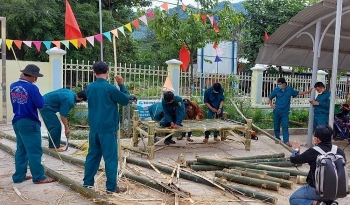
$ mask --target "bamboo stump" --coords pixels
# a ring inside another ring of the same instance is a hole
[[[138,114],[138,110],[134,110],[133,115],[133,147],[138,147],[138,133],[139,135],[137,128],[139,124],[138,119],[139,121]]]
[[[225,141],[227,139],[226,135],[226,131],[224,130],[222,130],[220,134],[221,136],[221,141]],[[223,118],[222,116],[223,120],[225,120],[227,119],[227,112],[223,112]]]
[[[149,159],[153,159],[154,157],[155,144],[154,143],[155,126],[155,121],[149,121],[148,126],[148,144],[147,148],[149,155]]]
[[[251,133],[252,123],[252,119],[247,119],[247,124],[246,133],[245,148],[246,151],[250,151],[251,139]]]

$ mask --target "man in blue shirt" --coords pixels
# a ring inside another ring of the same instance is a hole
[[[44,122],[49,132],[52,139],[53,140],[49,139],[49,148],[54,150],[56,146],[58,152],[63,152],[62,148],[60,148],[61,138],[61,129],[62,131],[61,123],[56,114],[58,112],[59,112],[61,120],[64,126],[65,130],[65,134],[67,137],[70,131],[67,118],[69,112],[74,106],[76,102],[86,101],[87,100],[85,91],[81,91],[76,93],[68,89],[58,89],[60,90],[53,91],[48,93],[43,96],[45,102],[43,107],[40,111]]]
[[[118,104],[125,106],[129,104],[129,97],[122,77],[117,75],[115,79],[121,89],[119,91],[116,86],[109,84],[107,80],[109,76],[109,66],[105,63],[100,61],[93,64],[93,69],[96,80],[88,85],[86,91],[88,103],[88,116],[90,129],[89,136],[89,149],[86,157],[83,184],[86,187],[94,186],[94,178],[99,168],[102,155],[105,161],[106,185],[106,190],[107,194],[127,192],[127,189],[122,187],[117,186],[118,151],[117,140],[117,132],[119,128],[119,121]]]
[[[214,83],[213,86],[205,90],[204,97],[204,102],[205,104],[208,108],[208,119],[220,118],[222,117],[223,109],[223,104],[225,99],[224,94],[224,90],[222,87],[220,83]],[[203,141],[204,143],[208,143],[209,135],[210,135],[210,131],[205,131],[205,138]],[[214,131],[214,139],[215,141],[219,141],[221,140],[217,138],[219,133],[218,131]]]
[[[43,77],[38,66],[29,63],[21,72],[22,72],[20,79],[10,85],[10,97],[14,115],[12,123],[16,136],[17,143],[15,157],[15,172],[12,177],[14,183],[20,183],[26,180],[32,179],[35,184],[50,183],[55,181],[55,180],[45,175],[43,166],[41,163],[42,151],[41,142],[41,133],[40,129],[41,123],[38,116],[38,109],[41,109],[44,105],[44,100],[37,86],[33,84],[36,82],[38,77]],[[29,166],[32,176],[26,176],[28,163],[29,161]]]
[[[329,115],[330,97],[330,93],[327,89],[326,91],[324,84],[321,82],[317,82],[314,86],[315,90],[319,93],[318,94],[315,100],[311,101],[310,102],[311,106],[312,104],[314,108],[314,129],[319,125],[324,125],[328,124]]]
[[[170,91],[168,91],[164,93],[162,101],[162,106],[164,114],[164,117],[161,119],[160,124],[161,126],[168,127],[175,129],[179,129],[183,120],[184,120],[186,113],[184,104],[182,98],[178,96],[174,96],[174,94]],[[167,145],[172,144],[176,144],[176,142],[172,140],[172,136],[171,136],[166,139],[165,139],[164,143]]]
[[[153,120],[158,122],[159,121],[164,117],[164,114],[162,104],[163,103],[160,102],[156,103],[148,107],[148,110],[152,119]]]
[[[291,97],[295,97],[298,95],[302,95],[310,93],[312,89],[308,89],[310,90],[304,92],[295,90],[287,85],[287,84],[284,78],[279,78],[277,82],[278,86],[277,88],[273,90],[271,94],[269,96],[269,102],[270,106],[273,110],[274,133],[277,139],[281,140],[280,137],[280,126],[282,123],[283,140],[286,145],[290,147],[292,147],[292,146],[289,141],[289,130],[288,132],[289,117],[290,105]],[[276,98],[274,105],[272,99]]]

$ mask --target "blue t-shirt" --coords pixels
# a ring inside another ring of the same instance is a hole
[[[224,91],[223,87],[218,93],[215,93],[213,87],[209,87],[211,88],[206,89],[204,95],[204,103],[209,103],[211,107],[216,108],[214,109],[219,109],[220,103],[225,100]]]
[[[48,93],[43,96],[45,102],[43,110],[44,109],[50,110],[55,112],[59,112],[61,116],[66,117],[67,117],[70,110],[74,107],[76,100],[76,94],[72,91],[68,89],[60,89]]]
[[[21,119],[28,118],[41,124],[39,119],[37,110],[43,108],[44,104],[44,100],[42,96],[39,91],[38,87],[34,84],[24,79],[20,78],[17,82],[12,83],[10,86],[10,96],[11,102],[13,109],[14,117],[12,121],[12,125],[16,122]]]
[[[269,94],[269,99],[271,99],[271,100],[276,97],[275,105],[275,109],[278,109],[284,111],[289,111],[290,109],[290,105],[291,97],[296,97],[299,93],[299,91],[295,90],[292,88],[288,86],[286,86],[284,90],[283,90],[279,88],[274,89],[270,95]]]
[[[182,97],[176,96],[175,97],[173,102],[169,104],[165,102],[164,97],[162,100],[162,106],[164,113],[164,121],[167,122],[171,122],[173,121],[173,117],[176,117],[176,121],[175,124],[180,126],[185,117],[186,113],[186,112]]]

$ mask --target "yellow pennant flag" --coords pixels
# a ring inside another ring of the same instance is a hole
[[[72,39],[74,40],[69,40],[71,44],[73,44],[78,50],[78,39]]]
[[[193,15],[196,19],[198,22],[200,19],[200,15],[198,14],[193,14]]]
[[[131,33],[132,31],[131,23],[127,23],[129,24],[124,25]]]
[[[10,50],[12,46],[13,42],[13,40],[7,39],[6,38],[6,43],[8,50]]]

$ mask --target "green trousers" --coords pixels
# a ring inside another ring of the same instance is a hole
[[[51,135],[52,141],[51,141],[50,136],[48,140],[49,142],[49,148],[58,148],[60,147],[61,139],[61,132],[62,128],[61,123],[57,116],[55,112],[47,109],[41,109],[40,112],[47,129],[50,135]]]

